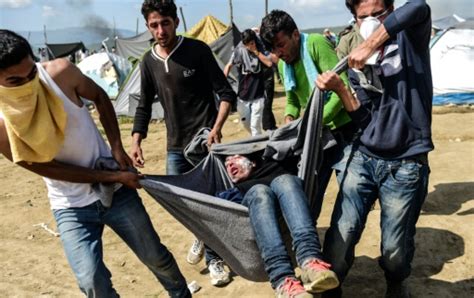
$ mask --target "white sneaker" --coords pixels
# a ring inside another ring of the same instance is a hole
[[[210,263],[208,267],[210,273],[211,281],[212,285],[217,286],[221,286],[229,283],[230,282],[230,278],[229,274],[230,273],[225,271],[224,264],[223,260],[217,259],[213,259]]]
[[[193,243],[188,252],[187,259],[186,259],[188,263],[194,265],[200,262],[203,257],[204,253],[204,242],[198,239],[195,239]]]

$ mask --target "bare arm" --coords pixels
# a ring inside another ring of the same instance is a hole
[[[224,68],[223,72],[226,78],[227,76],[228,78],[228,75],[230,71],[233,66],[233,65],[230,61]]]
[[[142,176],[128,171],[100,171],[64,163],[53,160],[53,161],[45,163],[33,163],[29,164],[25,162],[19,162],[18,165],[41,176],[53,179],[77,183],[116,182],[121,183],[132,188],[140,188],[139,180]],[[0,151],[8,160],[12,161],[11,151],[6,131],[3,120],[0,119]]]
[[[272,67],[272,61],[270,57],[263,54],[262,52],[258,51],[257,51],[256,55],[261,62],[267,67]]]
[[[385,28],[383,23],[369,38],[362,43],[349,54],[348,59],[348,63],[351,68],[361,69],[365,66],[367,59],[371,57],[375,52],[379,48],[389,39],[389,35]]]
[[[272,65],[272,61],[270,56],[267,56],[263,54],[263,53],[259,51],[255,43],[252,42],[247,45],[244,46],[251,52],[267,67],[271,67]]]
[[[330,91],[334,91],[338,95],[341,100],[344,107],[348,112],[352,112],[356,110],[360,107],[360,101],[356,98],[353,95],[350,91],[346,86],[341,78],[336,73],[331,71],[327,71],[318,76],[316,82],[317,87],[322,90]]]
[[[214,143],[220,143],[222,136],[221,130],[229,114],[231,107],[231,103],[227,101],[220,101],[220,103],[217,118],[215,123],[208,137],[208,146],[209,146]]]
[[[77,95],[92,101],[95,103],[99,116],[100,121],[104,128],[108,140],[111,147],[113,157],[116,159],[120,166],[121,170],[125,170],[129,167],[133,166],[132,160],[129,157],[124,150],[120,136],[120,131],[114,109],[108,96],[103,89],[102,89],[90,79],[81,73],[79,69],[70,63],[69,63],[64,72],[64,76],[67,77],[73,85]]]

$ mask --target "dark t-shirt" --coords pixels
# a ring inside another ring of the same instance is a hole
[[[214,93],[218,94],[220,100],[232,102],[236,101],[236,96],[217,63],[210,48],[202,41],[180,37],[178,44],[166,60],[160,57],[153,49],[146,53],[141,64],[141,98],[135,114],[134,125],[132,133],[138,132],[145,138],[147,134],[148,124],[151,117],[151,109],[154,98],[157,94],[164,111],[164,117],[167,130],[167,150],[182,150],[201,127],[212,127],[217,117],[217,110]]]

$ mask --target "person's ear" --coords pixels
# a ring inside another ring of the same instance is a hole
[[[178,17],[175,19],[175,28],[178,28],[180,20]]]
[[[300,36],[300,33],[298,29],[295,29],[292,34],[293,38],[294,38],[298,40],[299,40]]]

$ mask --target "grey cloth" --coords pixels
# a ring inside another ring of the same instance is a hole
[[[359,79],[360,86],[366,90],[382,94],[383,92],[383,87],[378,74],[376,73],[381,71],[377,70],[377,66],[370,65],[366,65],[362,71],[357,69],[353,69],[353,70],[357,75]]]
[[[112,205],[113,197],[114,192],[122,186],[120,183],[96,183],[92,184],[93,191],[98,195],[103,206],[108,208]],[[121,169],[115,159],[111,157],[100,157],[96,160],[94,168],[98,170],[106,170],[117,171]]]
[[[209,150],[208,151],[207,141],[211,128],[205,127],[199,130],[195,135],[189,144],[184,149],[183,153],[187,161],[191,163],[194,167],[195,166],[200,163],[208,154]]]
[[[242,74],[257,73],[261,72],[261,65],[258,58],[254,55],[250,53],[242,42],[240,42],[235,49],[233,55],[231,59],[231,63],[240,67],[241,67]]]
[[[216,193],[232,188],[233,184],[228,176],[223,163],[225,156],[237,154],[248,154],[260,151],[272,158],[278,159],[301,153],[301,166],[299,176],[304,179],[305,190],[311,203],[314,199],[317,185],[317,169],[319,150],[334,143],[329,134],[326,138],[327,142],[322,147],[323,137],[322,118],[323,94],[317,89],[313,94],[302,119],[274,131],[270,136],[266,135],[258,136],[230,143],[212,145],[209,155],[191,171],[183,175],[167,176],[148,175],[140,182],[144,189],[174,217],[225,260],[228,266],[237,274],[250,281],[264,281],[268,280],[251,225],[247,207],[215,197]],[[342,60],[336,67],[336,71],[340,72],[347,67],[347,60]]]

